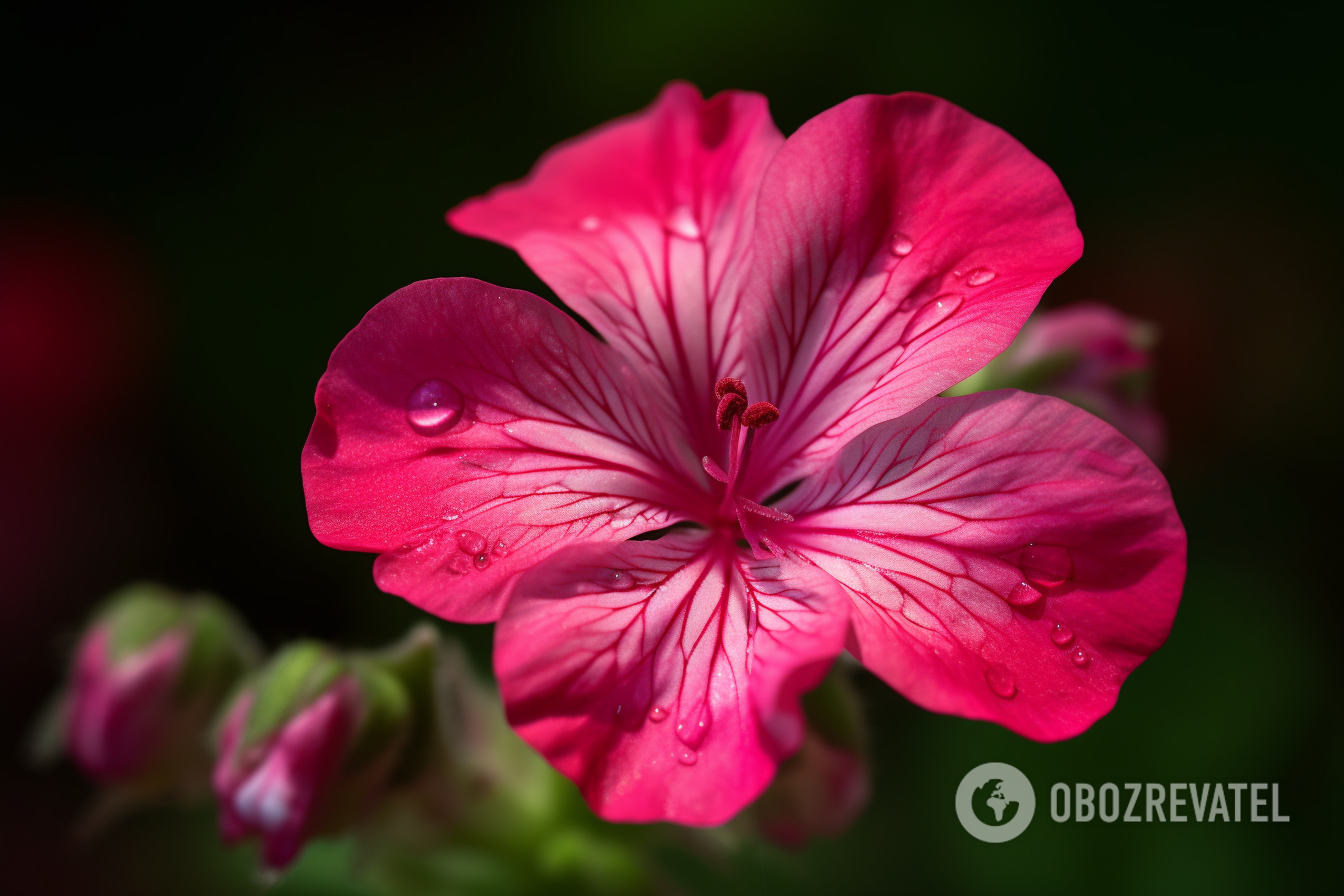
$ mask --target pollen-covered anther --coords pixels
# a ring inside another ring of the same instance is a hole
[[[721,378],[716,384],[715,389],[716,398],[722,400],[724,396],[730,393],[735,394],[741,397],[745,403],[748,397],[748,394],[742,380],[736,377],[729,376]]]
[[[749,406],[742,413],[742,421],[744,426],[753,429],[764,427],[777,421],[780,415],[778,408],[770,402],[758,402]]]
[[[717,422],[721,430],[728,430],[732,425],[733,419],[747,409],[747,402],[745,397],[734,392],[727,392],[720,397],[716,413]]]

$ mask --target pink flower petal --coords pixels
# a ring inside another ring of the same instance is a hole
[[[1185,534],[1162,476],[1142,452],[1103,422],[1055,398],[1003,391],[931,401],[917,411],[869,430],[845,448],[828,469],[781,502],[798,523],[776,528],[775,536],[835,576],[852,596],[850,650],[893,687],[924,708],[999,723],[1039,741],[1078,735],[1112,707],[1124,678],[1165,641],[1175,615],[1185,571]]]
[[[1053,172],[1005,132],[936,97],[909,93],[886,97],[861,95],[808,121],[779,151],[762,184],[743,321],[750,321],[745,383],[780,409],[782,419],[757,443],[756,491],[763,495],[821,465],[864,428],[908,412],[976,370],[1010,343],[1051,280],[1080,256],[1082,245],[1071,203]]]
[[[670,83],[650,108],[597,129],[547,152],[525,180],[496,189],[449,212],[448,220],[459,231],[509,245],[573,308],[628,357],[648,364],[682,421],[698,454],[713,453],[723,439],[713,425],[713,386],[719,377],[741,370],[741,328],[734,323],[751,231],[756,190],[766,165],[782,143],[763,96],[729,90],[705,101],[689,83]]]
[[[353,684],[347,679],[320,697],[288,722],[267,750],[265,758],[233,795],[235,813],[244,818],[263,839],[263,859],[269,868],[283,868],[294,860],[308,835],[312,817],[323,788],[338,770],[353,736],[358,709]]]
[[[727,821],[765,789],[780,759],[799,747],[804,729],[798,695],[817,684],[843,645],[847,619],[844,595],[825,574],[793,557],[752,560],[724,537],[700,533],[577,551],[521,580],[496,633],[495,665],[510,722],[520,735],[577,783],[596,813],[611,821],[670,821],[707,826]]]
[[[303,453],[302,468],[310,523],[317,538],[332,547],[380,552],[374,573],[380,587],[453,621],[478,622],[498,618],[506,579],[566,546],[581,542],[623,540],[643,530],[662,527],[709,499],[699,460],[668,432],[669,421],[631,367],[558,310],[534,296],[467,279],[446,279],[413,283],[374,307],[336,349],[316,393],[317,416]]]

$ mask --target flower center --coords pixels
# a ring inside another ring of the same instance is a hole
[[[715,385],[717,422],[721,430],[729,430],[729,467],[726,472],[709,456],[702,457],[702,465],[708,474],[726,486],[719,512],[721,516],[736,517],[742,533],[757,557],[771,556],[773,546],[768,537],[760,530],[758,518],[775,521],[793,521],[789,514],[762,505],[739,493],[739,484],[744,477],[756,431],[779,420],[779,408],[768,402],[748,403],[747,391],[741,380],[734,377],[724,377]]]

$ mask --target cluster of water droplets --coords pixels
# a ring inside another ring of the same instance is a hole
[[[928,332],[955,314],[965,302],[963,292],[947,291],[921,303],[912,297],[902,306],[902,310],[913,312],[900,338],[900,344],[905,345]],[[952,276],[959,281],[958,287],[978,288],[992,281],[996,275],[994,271],[981,267],[966,272],[955,270]],[[914,239],[904,232],[894,232],[888,243],[888,250],[896,264],[913,252],[916,246]]]
[[[1068,548],[1055,545],[1030,543],[1019,552],[1016,563],[1022,573],[1022,579],[1010,588],[1004,598],[1009,605],[1020,610],[1026,610],[1037,606],[1051,589],[1062,585],[1073,576],[1073,558]],[[1068,656],[1075,666],[1083,669],[1092,661],[1086,648],[1076,642],[1075,634],[1070,627],[1061,622],[1055,622],[1050,631],[1050,639],[1058,648],[1068,651]],[[1009,700],[1017,693],[1016,681],[1004,665],[991,663],[985,673],[986,683],[995,694]]]
[[[677,740],[672,749],[673,754],[681,764],[688,766],[696,764],[700,747],[708,732],[710,721],[708,708],[702,705],[697,716],[684,718],[677,722],[674,730]],[[654,703],[646,714],[647,721],[654,724],[664,723],[672,717],[672,713],[666,706]],[[618,705],[615,710],[615,716],[620,717],[625,705]]]
[[[676,725],[675,733],[679,742],[673,746],[673,754],[681,764],[688,766],[696,765],[698,758],[698,749],[708,731],[708,714],[707,709],[702,708],[699,718],[695,720],[683,720]],[[655,704],[648,710],[646,718],[649,722],[657,724],[667,721],[672,715],[665,706]],[[615,715],[620,718],[625,707],[622,703],[615,707]]]
[[[447,560],[446,569],[456,574],[464,574],[474,570],[486,570],[494,560],[507,556],[509,548],[507,542],[501,538],[491,540],[472,530],[462,529],[452,533],[458,547],[458,553]]]
[[[1055,623],[1050,632],[1050,637],[1053,643],[1062,649],[1068,649],[1070,659],[1078,667],[1086,667],[1090,662],[1090,656],[1082,645],[1073,643],[1075,638],[1073,630],[1063,623]]]

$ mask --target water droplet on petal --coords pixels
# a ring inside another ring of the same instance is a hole
[[[1042,598],[1042,592],[1024,581],[1013,586],[1006,599],[1011,604],[1015,606],[1027,606],[1033,604]]]
[[[698,714],[694,720],[688,717],[679,722],[676,727],[676,735],[681,742],[693,750],[699,748],[708,732],[709,724],[709,716],[708,707],[702,705]]]
[[[458,519],[460,515],[460,511],[454,508],[450,508],[445,511],[442,517],[445,521],[452,521]]]
[[[1086,650],[1081,646],[1076,646],[1070,653],[1070,658],[1075,665],[1079,667],[1085,667],[1090,661],[1090,657]]]
[[[456,554],[448,560],[446,565],[448,570],[455,574],[464,574],[470,571],[471,567],[471,560],[467,556],[460,554]]]
[[[1057,645],[1061,647],[1067,646],[1073,639],[1074,636],[1072,630],[1067,626],[1061,623],[1057,623],[1053,627],[1050,634],[1051,640]]]
[[[680,763],[687,766],[695,765],[698,759],[698,753],[694,750],[687,748],[678,750],[677,757]]]
[[[607,571],[602,578],[601,584],[609,590],[614,591],[626,591],[635,586],[635,580],[627,571],[613,569]]]
[[[983,268],[977,268],[970,271],[966,276],[966,283],[972,287],[976,287],[984,285],[994,279],[996,275],[993,271]]]
[[[475,555],[472,561],[475,567],[480,570],[484,570],[490,565],[491,559],[489,554],[483,552]]]
[[[1019,561],[1019,565],[1027,579],[1038,585],[1053,587],[1061,584],[1072,575],[1072,559],[1068,548],[1053,545],[1032,543],[1023,548]]]
[[[602,221],[596,216],[591,215],[582,219],[579,223],[579,228],[586,232],[594,232],[601,228]]]
[[[680,237],[691,240],[699,239],[701,235],[701,229],[691,209],[685,206],[678,206],[666,218],[664,224],[668,231]]]
[[[508,555],[508,544],[502,539],[497,541],[492,550],[492,553],[498,558],[502,558]]]
[[[1016,694],[1016,685],[1012,675],[1008,670],[1000,666],[992,666],[985,671],[985,680],[992,691],[998,696],[1005,699],[1011,699]]]
[[[481,554],[485,550],[486,544],[485,539],[479,534],[470,530],[461,530],[456,533],[456,538],[461,552],[471,555]]]
[[[892,254],[898,257],[903,257],[909,254],[914,248],[914,242],[910,237],[903,233],[898,232],[892,235],[889,247]]]
[[[441,434],[453,426],[461,417],[463,406],[463,397],[454,387],[442,380],[431,379],[422,383],[412,391],[406,402],[407,420],[412,429],[421,435],[430,436]]]
[[[907,323],[900,342],[905,344],[929,331],[952,315],[961,305],[963,301],[962,297],[950,293],[935,297],[918,310]]]
[[[663,722],[669,715],[667,710],[660,706],[653,706],[649,713],[649,719],[654,722]]]

